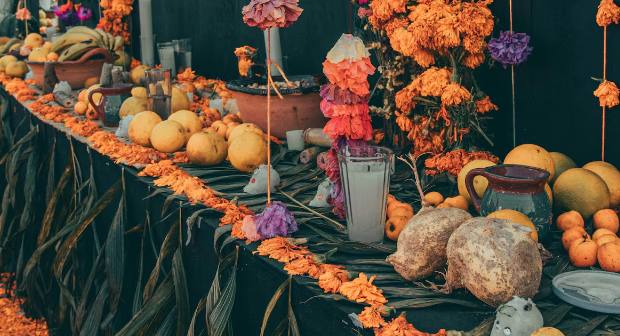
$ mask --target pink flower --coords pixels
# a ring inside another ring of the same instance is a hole
[[[27,8],[21,8],[15,14],[17,19],[22,20],[30,20],[31,18],[31,14]]]
[[[359,4],[363,4],[368,2],[370,0],[359,0]]]
[[[251,0],[250,4],[242,8],[243,19],[245,23],[252,27],[257,26],[264,30],[273,27],[287,27],[297,20],[303,10],[298,5],[298,0]]]
[[[358,11],[358,16],[362,19],[366,17],[370,16],[373,14],[373,10],[372,9],[368,9],[361,7],[360,7]],[[361,4],[361,1],[365,1],[363,0],[360,0],[360,2]],[[365,0],[366,1],[368,1],[369,0]]]

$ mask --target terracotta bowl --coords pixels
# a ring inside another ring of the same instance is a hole
[[[310,128],[323,128],[329,119],[324,117],[320,109],[320,103],[322,99],[318,93],[324,77],[318,76],[293,76],[288,78],[292,82],[299,81],[303,84],[297,89],[279,90],[285,99],[280,99],[273,89],[271,100],[271,134],[279,139],[286,139],[286,131],[303,130]],[[244,122],[255,124],[265,131],[267,130],[267,90],[247,88],[254,82],[248,80],[229,81],[225,87],[234,92],[239,111]]]
[[[73,90],[83,88],[86,79],[93,77],[100,77],[104,63],[112,61],[112,57],[108,50],[98,48],[90,51],[82,56],[79,61],[55,62],[50,62],[53,64],[57,77],[59,81],[67,81]],[[39,87],[43,87],[44,79],[44,62],[36,62],[26,61],[33,73],[35,82]]]

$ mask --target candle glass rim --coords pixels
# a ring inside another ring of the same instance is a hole
[[[350,146],[348,145],[343,147],[337,151],[337,155],[339,159],[354,159],[357,161],[374,161],[381,160],[393,155],[393,151],[387,147],[377,146],[363,145],[359,146]],[[375,156],[366,156],[368,157],[360,156],[354,156],[347,154],[346,149],[352,149],[354,148],[363,148],[371,150],[375,150]]]

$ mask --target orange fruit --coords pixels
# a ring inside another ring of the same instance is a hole
[[[565,231],[571,228],[576,227],[584,227],[584,221],[582,217],[579,212],[573,210],[562,214],[557,218],[556,223],[558,230]]]
[[[587,238],[574,240],[569,249],[569,257],[574,266],[579,267],[587,267],[595,265],[597,261],[597,253],[598,247],[597,243]]]
[[[604,235],[599,237],[595,240],[598,245],[600,246],[606,243],[611,242],[616,242],[620,241],[620,237],[619,239],[616,235],[609,234]]]
[[[568,251],[569,249],[574,240],[583,239],[585,235],[587,238],[591,238],[590,237],[584,229],[580,227],[574,227],[565,231],[562,236],[562,241],[564,248]]]
[[[413,208],[408,204],[404,204],[403,202],[403,204],[395,208],[390,212],[388,216],[389,218],[396,217],[405,217],[409,219],[413,217],[414,213]]]
[[[620,272],[620,243],[616,242],[610,242],[599,246],[597,253],[597,257],[599,264],[603,270],[611,272]]]
[[[555,173],[555,164],[551,155],[542,147],[532,144],[525,144],[518,146],[508,153],[504,161],[504,164],[516,164],[536,167],[548,171],[550,175],[548,180],[553,180]]]
[[[392,202],[397,201],[395,197],[393,195],[389,194],[388,196],[387,205],[390,205]]]
[[[79,102],[83,102],[87,103],[87,99],[86,95],[88,90],[86,89],[85,89],[81,91],[80,92],[78,96],[78,100]]]
[[[431,192],[425,195],[425,199],[429,204],[433,206],[437,206],[444,202],[444,198],[440,193],[436,192]]]
[[[79,102],[75,104],[74,109],[76,113],[80,115],[84,115],[86,112],[88,108],[88,106],[85,102],[79,101]]]
[[[406,225],[409,219],[409,218],[399,216],[388,219],[385,224],[385,232],[388,238],[394,241],[397,241],[400,234]]]
[[[593,240],[597,240],[600,237],[606,235],[612,234],[613,235],[617,235],[612,231],[611,230],[604,228],[602,228],[597,230],[593,233],[592,238]]]
[[[459,195],[455,197],[446,199],[445,202],[454,207],[457,208],[461,209],[465,211],[468,211],[469,206],[467,201],[464,197]]]
[[[405,204],[399,201],[395,200],[395,201],[390,202],[387,207],[386,212],[389,218],[389,216],[390,212],[395,208],[398,206]]]
[[[436,205],[436,209],[446,208],[450,208],[453,207],[453,206],[449,204],[444,202],[445,203],[442,203],[437,206]]]
[[[609,230],[615,233],[617,233],[620,227],[620,221],[617,214],[613,210],[609,209],[602,209],[594,214],[593,219],[594,228],[598,230],[599,229],[604,228]]]
[[[87,111],[86,112],[86,117],[91,120],[94,120],[99,118],[98,113],[93,109],[95,108],[89,107]]]

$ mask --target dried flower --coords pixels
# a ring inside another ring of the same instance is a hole
[[[605,106],[610,108],[616,106],[620,103],[619,99],[620,91],[617,87],[615,83],[610,81],[605,80],[604,82],[600,84],[596,91],[594,91],[594,95],[599,98],[600,102],[600,106]]]
[[[476,101],[476,112],[479,113],[483,114],[492,110],[498,110],[497,106],[493,104],[488,96],[485,96],[483,99]]]
[[[345,271],[341,269],[331,270],[326,272],[319,277],[319,286],[324,289],[325,293],[331,293],[338,294],[340,289],[341,284],[349,281],[349,274]]]
[[[286,238],[280,237],[275,238],[263,240],[257,249],[260,255],[265,256],[269,256],[269,258],[274,259],[280,262],[289,262],[310,253],[306,247],[301,247],[290,243]]]
[[[401,129],[405,132],[410,132],[413,127],[413,123],[410,118],[406,117],[405,113],[398,113],[396,110],[395,113],[397,116],[396,122]]]
[[[597,16],[596,17],[596,21],[599,26],[607,26],[614,22],[618,25],[620,18],[620,8],[611,0],[602,0],[598,8]]]
[[[29,20],[31,19],[31,15],[30,11],[26,8],[25,7],[20,9],[15,13],[16,18],[23,21],[24,20]]]
[[[273,238],[277,236],[285,237],[298,230],[296,222],[292,214],[282,202],[275,201],[268,205],[262,213],[254,216],[249,216],[245,218],[242,230],[244,234],[249,240],[254,241],[261,239]]]
[[[347,282],[341,285],[340,290],[340,294],[345,295],[350,300],[358,302],[364,302],[374,307],[382,307],[387,301],[382,294],[382,290],[378,289],[372,282],[375,278],[373,275],[369,280],[364,273],[360,273],[358,277],[352,281]]]
[[[499,163],[499,158],[487,152],[481,151],[473,152],[469,152],[464,149],[460,149],[446,153],[440,153],[426,160],[425,161],[426,171],[428,175],[436,175],[442,172],[446,172],[456,178],[464,166],[468,163],[475,160],[487,160],[495,163]]]
[[[529,44],[530,38],[529,36],[523,33],[511,33],[510,31],[500,32],[500,37],[491,39],[488,45],[489,50],[493,59],[502,63],[505,69],[509,65],[518,65],[525,61],[531,53],[533,49]]]
[[[245,23],[252,27],[256,26],[264,30],[273,27],[279,27],[281,28],[288,27],[296,21],[303,11],[298,5],[298,0],[251,0],[250,4],[242,8],[243,19]]]
[[[360,7],[358,10],[358,17],[361,19],[363,19],[367,17],[372,15],[373,13],[372,9],[365,9],[367,8]],[[362,2],[362,1],[366,2],[370,0],[360,0],[360,5]]]
[[[442,102],[447,106],[455,106],[467,101],[471,98],[470,92],[459,84],[453,83],[447,86],[444,91],[441,97]]]
[[[363,324],[364,328],[378,328],[387,324],[382,316],[377,312],[375,308],[371,307],[365,307],[363,312],[357,316],[359,320]]]
[[[442,329],[436,334],[431,335],[431,334],[418,331],[412,324],[407,323],[405,316],[403,314],[397,318],[386,324],[383,328],[379,329],[374,329],[375,336],[447,336],[446,330]]]
[[[77,13],[78,18],[82,21],[86,21],[92,18],[92,11],[89,9],[84,7],[80,7]]]

